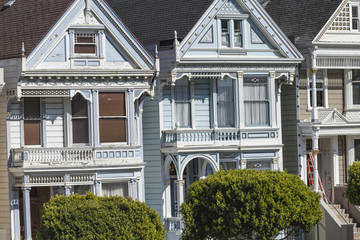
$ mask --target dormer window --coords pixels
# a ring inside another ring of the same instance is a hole
[[[97,35],[94,33],[75,33],[74,40],[74,53],[77,54],[97,54]]]
[[[231,48],[236,47],[243,47],[243,34],[242,25],[243,21],[241,20],[226,19],[222,19],[220,20],[221,32],[221,46],[223,47],[227,47]]]
[[[351,8],[351,14],[352,30],[359,30],[359,22],[360,18],[359,17],[359,6],[357,5],[353,5]]]

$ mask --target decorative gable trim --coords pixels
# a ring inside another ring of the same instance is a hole
[[[264,34],[274,46],[276,46],[285,57],[292,59],[301,59],[303,58],[301,54],[294,45],[290,42],[286,36],[280,29],[257,1],[258,0],[235,0],[243,9],[244,11],[248,12],[251,18],[256,25],[262,30]],[[215,16],[219,13],[220,9],[229,1],[227,0],[215,0],[209,8],[203,15],[197,23],[184,39],[177,50],[179,53],[178,55],[181,59],[194,43],[201,33]]]
[[[81,11],[82,12],[85,7],[85,2],[80,0],[75,0],[73,4],[68,8],[61,18],[57,21],[53,27],[28,57],[27,60],[27,69],[32,69],[38,65],[48,54],[50,49],[54,48],[58,41],[60,39],[68,35],[64,33],[69,29],[92,29],[95,27],[97,30],[107,28],[113,36],[118,36],[117,40],[123,44],[124,49],[130,57],[141,69],[146,70],[154,69],[154,57],[142,45],[129,30],[121,20],[103,0],[92,0],[90,4],[92,13],[94,14],[96,18],[105,22],[107,24],[92,26],[91,25],[77,26],[71,25]]]
[[[345,31],[350,32],[350,18],[349,0],[344,0],[338,7],[324,26],[316,36],[313,41],[314,42],[319,42],[322,37],[325,33],[325,32],[329,30],[334,31]],[[349,17],[349,19],[344,21],[340,19],[339,14],[343,14],[341,13],[349,14],[348,19]],[[339,25],[340,23],[342,24],[346,24],[346,26]],[[347,23],[349,23],[348,27]]]

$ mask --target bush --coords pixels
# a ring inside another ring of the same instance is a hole
[[[165,239],[165,231],[158,215],[155,211],[141,202],[132,200],[131,198],[115,197],[98,197],[91,193],[85,195],[59,196],[52,198],[49,202],[45,204],[42,214],[41,226],[37,235],[37,240],[54,239],[93,239],[100,240],[98,239],[139,240],[161,240]]]
[[[187,192],[184,204],[181,205],[181,211],[185,225],[182,240],[194,239],[198,240],[213,239],[225,240],[232,239],[271,239],[281,231],[290,229],[297,234],[302,229],[308,232],[322,219],[322,212],[320,208],[320,195],[311,191],[298,176],[287,174],[286,172],[272,171],[246,170],[232,170],[228,171],[221,171],[195,183],[190,186]]]
[[[360,162],[355,162],[349,167],[348,174],[348,180],[346,192],[346,197],[348,198],[349,202],[355,205],[360,205]]]

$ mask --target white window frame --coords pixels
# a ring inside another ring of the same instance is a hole
[[[190,126],[180,126],[181,129],[195,129],[195,114],[194,91],[194,82],[192,79],[188,79],[189,83],[189,98],[190,108],[189,112],[190,120]],[[177,122],[176,119],[177,119],[176,114],[176,110],[175,91],[175,87],[173,84],[171,87],[171,96],[172,116],[172,123],[173,129],[176,129]]]
[[[360,4],[358,3],[352,3],[350,6],[350,27],[351,31],[354,31],[359,32],[360,30]],[[356,7],[357,9],[357,17],[353,17],[353,7]],[[353,29],[353,22],[354,20],[357,21],[357,29]]]
[[[73,140],[73,126],[72,119],[73,121],[72,110],[72,98],[70,99],[69,104],[69,118],[68,125],[69,127],[70,125],[68,134],[69,136],[69,140],[70,146],[91,146],[93,141],[92,138],[92,129],[91,118],[92,116],[91,105],[89,101],[81,92],[77,92],[73,97],[74,97],[78,94],[80,94],[87,103],[87,107],[88,131],[88,139],[89,139],[88,143],[74,143]],[[65,102],[64,105],[66,104]]]
[[[219,15],[217,16],[218,36],[218,48],[225,49],[241,49],[245,48],[245,40],[244,36],[245,30],[245,19],[249,16],[246,14],[242,15],[236,17],[223,15]],[[222,21],[228,21],[228,28],[229,42],[228,46],[224,46],[222,43]],[[240,45],[236,44],[235,39],[235,26],[234,21],[240,21],[241,31],[241,43]]]
[[[322,71],[322,79],[316,79],[316,84],[321,83],[322,85],[322,87],[320,88],[316,87],[316,91],[319,92],[323,92],[323,99],[322,106],[319,106],[317,103],[317,108],[329,108],[328,103],[328,84],[327,69],[319,69],[318,68],[317,75],[319,71]],[[307,69],[307,107],[308,111],[312,110],[312,76],[309,69]]]
[[[236,105],[236,79],[229,77],[230,80],[231,78],[233,89],[233,109],[234,113],[233,126],[220,126],[219,122],[218,121],[218,82],[221,81],[225,81],[222,79],[215,79],[213,91],[214,91],[214,107],[216,110],[212,112],[214,112],[214,116],[213,120],[217,122],[217,126],[221,128],[236,128],[237,124],[237,119],[236,114],[237,116]]]

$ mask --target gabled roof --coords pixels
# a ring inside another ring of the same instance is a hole
[[[124,22],[139,39],[144,45],[158,44],[162,40],[174,39],[174,30],[177,31],[179,39],[183,39],[191,30],[200,18],[213,2],[213,0],[199,0],[195,1],[183,0],[106,0],[113,9],[121,18]]]
[[[312,41],[324,26],[341,3],[343,0],[259,0],[259,1],[286,35],[290,38],[295,39],[295,42],[305,42]]]
[[[45,36],[74,0],[17,0],[8,8],[1,10],[4,4],[10,0],[0,0],[0,59],[19,57],[21,56],[22,41],[24,42],[25,50],[27,55],[30,54],[37,45]]]

